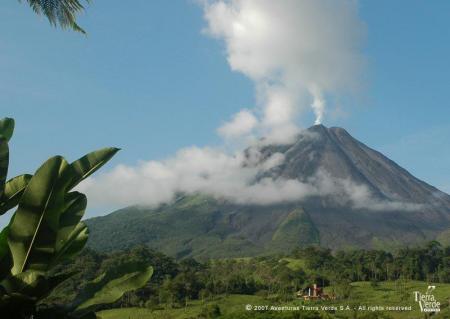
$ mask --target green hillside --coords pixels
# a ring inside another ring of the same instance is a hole
[[[296,247],[314,244],[319,244],[319,233],[307,212],[294,204],[288,205],[266,206],[234,205],[208,197],[200,195],[182,197],[173,203],[154,209],[135,207],[125,208],[107,216],[90,219],[87,223],[91,231],[90,247],[100,251],[110,251],[124,249],[143,244],[177,258],[194,257],[202,259],[247,256],[285,252],[289,252]]]
[[[291,211],[283,221],[279,225],[273,235],[270,243],[271,247],[277,248],[282,251],[286,251],[286,247],[289,248],[312,243],[319,243],[319,233],[309,216],[303,209],[298,208]]]

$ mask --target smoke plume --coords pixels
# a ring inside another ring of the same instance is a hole
[[[207,23],[205,33],[220,40],[225,44],[227,59],[231,69],[242,73],[254,81],[256,89],[256,99],[262,115],[254,129],[273,142],[289,142],[298,131],[296,123],[299,115],[310,105],[316,117],[315,124],[321,124],[326,113],[324,96],[333,96],[353,92],[358,85],[360,70],[364,61],[360,49],[365,32],[365,27],[358,16],[357,2],[352,0],[335,1],[331,0],[233,0],[229,1],[203,1],[204,16]],[[242,132],[238,128],[233,135],[238,135]]]

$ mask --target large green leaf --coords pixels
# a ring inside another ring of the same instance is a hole
[[[70,190],[83,180],[92,174],[96,171],[112,158],[120,149],[116,148],[104,148],[91,152],[70,164],[73,169],[73,174],[75,175],[70,186]]]
[[[0,310],[1,318],[34,318],[36,315],[36,318],[66,318],[65,313],[58,311],[49,312],[48,309],[42,309],[45,311],[36,311],[36,303],[49,295],[56,286],[74,273],[70,273],[54,276],[49,278],[33,271],[27,271],[14,276],[10,276],[0,282]]]
[[[8,171],[9,159],[9,149],[7,140],[2,136],[0,136],[0,198],[2,198],[4,190]]]
[[[7,240],[9,229],[7,225],[0,233],[0,260],[1,260],[7,255],[9,251],[9,247],[7,241]]]
[[[65,281],[69,278],[73,276],[79,272],[77,271],[73,271],[69,272],[61,273],[46,278],[48,290],[52,290]]]
[[[53,263],[57,263],[62,261],[62,260],[70,258],[79,253],[84,247],[88,239],[89,235],[89,231],[87,227],[84,223],[80,222],[71,233],[68,238],[63,241],[63,246],[57,250]]]
[[[19,205],[9,229],[8,242],[13,258],[12,274],[16,275],[28,269],[46,271],[48,267],[49,261],[54,252],[54,247],[60,210],[59,204],[64,199],[54,197],[64,197],[58,188],[60,173],[66,169],[68,164],[62,157],[58,156],[49,159],[40,167],[31,179],[22,196]]]
[[[79,223],[84,215],[87,204],[87,199],[85,195],[78,192],[71,192],[66,196],[65,207],[60,216],[58,229],[56,241],[56,249],[59,250],[65,245],[67,240]]]
[[[56,264],[77,254],[85,245],[88,238],[88,228],[81,220],[85,212],[87,202],[85,194],[69,191],[81,181],[89,176],[106,163],[119,149],[107,148],[90,153],[71,164],[67,163],[62,157],[58,156],[49,159],[37,170],[34,176],[26,175],[16,177],[5,183],[9,154],[7,140],[0,135],[0,173],[4,175],[3,182],[0,175],[1,188],[0,201],[0,214],[18,205],[10,223],[0,234],[0,304],[9,298],[8,303],[27,299],[31,306],[51,290],[60,280],[47,277],[47,271]],[[80,302],[90,308],[99,303],[108,303],[118,299],[127,291],[141,287],[151,277],[152,268],[122,268],[118,271],[108,272],[97,281],[92,283],[87,297]],[[83,316],[89,313],[90,309],[80,308]]]
[[[12,275],[5,279],[0,282],[0,286],[9,294],[19,294],[25,296],[30,296],[34,297],[38,291],[42,290],[43,286],[45,283],[45,277],[41,273],[33,271],[26,271],[16,275]]]
[[[13,178],[6,182],[4,190],[3,196],[0,202],[0,215],[5,213],[14,207],[18,204],[21,197],[32,176],[28,174],[24,174]]]
[[[2,136],[8,141],[10,140],[13,134],[15,124],[14,119],[10,118],[4,118],[0,120],[0,136]]]
[[[10,274],[10,270],[12,265],[12,261],[11,259],[10,252],[7,240],[8,235],[9,231],[9,227],[7,225],[0,233],[0,281],[6,276]]]
[[[82,295],[82,303],[77,308],[77,310],[89,309],[99,305],[112,303],[118,300],[124,293],[141,288],[149,281],[153,273],[153,268],[142,264],[133,264],[129,264],[121,265],[119,269],[113,269],[95,279],[87,285],[83,294]]]
[[[39,272],[33,271],[26,271],[14,276],[12,275],[1,281],[0,282],[0,286],[5,292],[11,296],[18,295],[26,299],[32,299],[37,300],[46,296],[57,286],[75,274],[75,272],[71,272],[63,273],[48,277]]]

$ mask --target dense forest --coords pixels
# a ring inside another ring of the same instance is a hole
[[[220,295],[237,294],[256,295],[280,302],[286,302],[294,299],[297,291],[314,283],[332,289],[334,295],[339,299],[347,298],[351,293],[351,281],[369,281],[373,287],[384,281],[395,281],[401,290],[402,281],[415,280],[444,283],[450,283],[450,247],[443,247],[437,242],[431,242],[422,247],[404,248],[395,253],[391,253],[379,250],[356,250],[332,252],[328,249],[313,247],[297,249],[290,254],[249,258],[227,259],[217,259],[202,263],[192,259],[177,260],[145,247],[138,247],[131,250],[107,254],[103,254],[87,249],[76,259],[62,265],[55,269],[56,273],[74,272],[75,275],[59,286],[45,302],[47,304],[68,304],[74,300],[77,294],[87,282],[113,266],[131,262],[147,264],[154,266],[154,274],[150,282],[143,288],[126,294],[110,308],[139,306],[154,309],[165,307],[186,307],[191,300],[211,300]]]

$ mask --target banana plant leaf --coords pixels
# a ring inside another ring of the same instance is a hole
[[[89,235],[89,231],[87,227],[84,223],[80,222],[75,228],[69,236],[64,242],[64,245],[58,250],[53,262],[55,264],[56,264],[64,260],[72,257],[80,252],[84,247],[88,239]]]
[[[30,269],[44,271],[48,269],[49,260],[54,253],[54,248],[59,220],[60,206],[64,199],[54,197],[65,197],[58,189],[60,172],[62,172],[68,167],[68,163],[60,156],[56,156],[49,159],[39,168],[28,184],[22,196],[17,210],[9,227],[8,242],[11,252],[13,260],[12,274],[15,275]]]
[[[4,118],[0,120],[0,199],[3,195],[3,193],[7,176],[9,161],[9,151],[8,142],[13,135],[14,127],[14,120],[10,118]]]
[[[68,190],[72,189],[82,181],[91,175],[100,168],[114,156],[120,149],[118,148],[104,148],[91,152],[70,164],[73,169],[73,172],[71,172],[74,176]]]
[[[3,316],[8,313],[3,310],[8,309],[14,312],[26,305],[30,313],[35,310],[36,303],[66,277],[48,277],[48,270],[57,263],[78,253],[85,245],[89,235],[87,226],[81,222],[87,204],[86,195],[69,191],[101,167],[115,155],[119,149],[115,148],[104,148],[88,154],[70,164],[60,156],[50,158],[36,171],[35,175],[21,175],[6,182],[9,160],[9,151],[8,142],[12,137],[14,129],[14,119],[5,118],[0,121],[0,216],[18,204],[16,212],[14,213],[8,226],[0,232],[0,306]],[[150,269],[137,269],[108,272],[102,278],[109,280],[93,283],[89,298],[82,301],[90,307],[95,306],[98,301],[107,303],[122,296],[124,292],[138,288],[152,276]],[[84,310],[82,316],[89,317],[92,313]]]
[[[22,299],[37,300],[44,298],[58,285],[75,274],[75,272],[64,273],[48,277],[37,272],[33,271],[26,271],[14,276],[12,275],[0,281],[0,286],[6,294],[12,298],[19,297]]]
[[[123,296],[124,293],[141,288],[149,281],[153,273],[153,268],[146,265],[134,263],[128,263],[116,267],[116,269],[112,269],[96,278],[86,286],[84,290],[77,299],[79,304],[76,308],[76,311],[81,312],[94,309],[100,305],[113,303]]]
[[[18,205],[20,199],[22,195],[32,176],[28,174],[24,174],[13,178],[6,182],[4,189],[3,197],[1,198],[0,205],[0,215],[4,214],[9,210]]]
[[[8,142],[11,138],[13,134],[14,130],[15,123],[14,119],[10,118],[4,118],[0,120],[0,136],[2,136]]]
[[[10,252],[7,240],[9,229],[8,225],[0,232],[0,281],[7,276],[10,275],[10,270],[12,266],[12,260],[10,254]]]
[[[21,273],[17,275],[12,275],[1,281],[0,285],[8,295],[20,295],[24,298],[33,299],[37,300],[37,296],[36,291],[44,290],[43,289],[45,278],[43,274],[33,271],[27,271]]]
[[[70,189],[104,165],[118,150],[117,148],[106,148],[88,154],[69,165],[63,158],[58,156],[51,158],[44,163],[31,178],[20,199],[17,210],[8,235],[8,241],[13,259],[12,273],[17,274],[26,270],[31,269],[38,271],[46,271],[53,265],[54,257],[58,259],[73,255],[80,250],[87,240],[88,234],[86,227],[82,224],[78,224],[84,214],[86,206],[86,197],[78,192],[66,193]]]
[[[7,225],[0,233],[0,260],[4,260],[2,259],[9,253],[9,249],[7,241],[7,240],[9,229]]]
[[[66,194],[83,180],[95,172],[105,164],[120,150],[116,148],[104,148],[90,153],[68,165],[66,162],[61,166],[59,180],[55,187],[57,194],[53,196],[53,206],[57,207],[59,208],[53,211],[53,212],[60,215],[67,216],[65,212],[67,210],[66,205]],[[59,216],[54,216],[48,220],[48,221],[53,229],[57,229],[61,226],[58,224]],[[62,221],[64,228],[67,221],[65,217],[62,217]],[[84,214],[84,210],[77,210],[81,213],[80,217]],[[73,201],[69,194],[68,202]],[[75,223],[70,226],[75,227]]]
[[[62,212],[59,219],[59,224],[56,241],[56,250],[58,251],[65,245],[67,240],[79,223],[84,215],[87,204],[87,199],[85,195],[78,192],[71,192],[66,196],[65,207]]]
[[[3,196],[8,170],[9,160],[9,149],[7,140],[4,137],[0,136],[0,198],[4,197]]]

